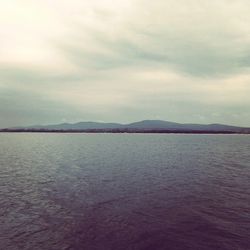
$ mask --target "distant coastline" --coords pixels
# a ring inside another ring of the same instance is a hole
[[[70,133],[112,133],[116,134],[120,133],[121,134],[127,133],[134,134],[239,134],[246,135],[250,134],[250,131],[206,131],[201,130],[203,131],[178,130],[100,130],[102,129],[94,130],[34,130],[28,129],[20,130],[16,130],[0,129],[0,133],[65,133],[63,134]]]
[[[90,122],[66,123],[51,125],[40,125],[25,127],[18,127],[6,128],[0,129],[0,132],[4,133],[158,133],[193,134],[250,134],[250,128],[240,127],[228,125],[220,124],[184,124],[166,121],[158,120],[144,120],[142,121],[126,124],[112,123]]]
[[[174,130],[8,130],[2,129],[1,128],[0,133],[114,133],[118,134],[117,133],[146,134],[197,134],[250,134],[250,131],[245,132],[229,131],[188,131],[182,130],[184,131]]]

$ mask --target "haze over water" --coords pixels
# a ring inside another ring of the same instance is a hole
[[[117,250],[121,249],[142,250],[162,249],[175,250],[250,250],[250,170],[250,137],[246,135],[183,135],[161,134],[27,134],[0,134],[0,249],[8,250],[23,249],[27,250],[56,249]]]

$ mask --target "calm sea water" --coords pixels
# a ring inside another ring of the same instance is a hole
[[[250,135],[208,135],[132,134],[0,134],[0,249],[7,250],[15,249],[46,250],[76,249],[93,250],[153,250],[157,249],[184,250],[250,250]]]

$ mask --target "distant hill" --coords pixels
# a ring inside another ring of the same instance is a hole
[[[146,120],[138,122],[137,122],[126,125],[124,125],[130,128],[147,129],[164,129],[177,130],[175,129],[182,130],[202,130],[221,131],[239,131],[243,129],[250,129],[250,128],[246,128],[234,126],[219,124],[210,124],[206,125],[198,124],[183,124],[159,120]]]
[[[103,129],[110,128],[108,129],[118,128],[122,127],[122,125],[117,123],[108,123],[90,122],[79,122],[77,123],[72,124],[70,123],[65,123],[53,125],[39,125],[27,127],[27,128],[44,129],[69,130],[76,130],[81,129],[79,130],[92,129]]]
[[[161,133],[250,133],[250,128],[239,127],[220,124],[210,124],[206,125],[198,124],[184,124],[178,123],[159,120],[145,120],[141,121],[127,124],[113,123],[89,122],[67,123],[58,124],[52,125],[39,125],[26,127],[22,127],[8,128],[0,130],[0,132],[129,132],[146,133],[150,132]]]

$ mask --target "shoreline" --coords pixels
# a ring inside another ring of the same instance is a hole
[[[199,130],[115,130],[111,129],[111,130],[107,129],[103,129],[79,130],[38,130],[34,129],[30,130],[29,129],[25,130],[21,129],[2,129],[1,128],[0,133],[63,133],[108,133],[121,134],[125,133],[136,134],[242,134],[249,135],[250,131],[219,131]]]

